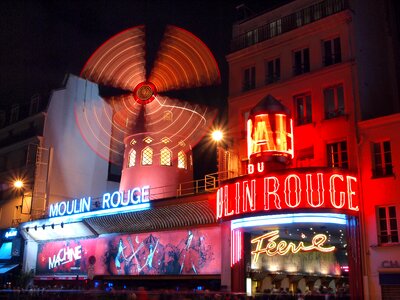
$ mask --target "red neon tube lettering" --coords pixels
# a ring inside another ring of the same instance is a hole
[[[229,195],[228,191],[229,191],[228,187],[230,186],[226,185],[222,188],[224,188],[223,196],[223,200],[225,205],[225,209],[224,212],[225,216],[229,216],[234,214],[234,210],[228,211],[229,209]]]
[[[250,189],[248,181],[244,181],[243,184],[243,212],[247,212],[248,203],[251,211],[254,211],[256,207],[255,205],[256,201],[256,181],[254,178],[250,183]]]
[[[307,201],[311,207],[319,207],[323,205],[324,203],[324,193],[323,178],[323,174],[321,173],[317,173],[317,197],[313,197],[315,192],[313,188],[312,179],[312,174],[306,174],[306,189]],[[318,201],[317,202],[314,200],[318,199]]]
[[[223,213],[223,188],[219,188],[217,191],[217,200],[216,211],[216,215],[217,219],[221,218]]]
[[[264,180],[264,210],[270,210],[270,197],[274,197],[274,202],[275,206],[277,209],[281,209],[281,205],[280,204],[281,200],[277,192],[279,188],[279,182],[278,178],[274,177],[265,177]],[[272,182],[270,186],[270,181],[274,181]],[[273,188],[270,187],[273,185]]]
[[[240,184],[241,183],[237,182],[235,184],[236,194],[235,192],[235,197],[236,211],[235,209],[236,214],[239,214],[240,212]]]
[[[298,206],[300,204],[301,200],[301,181],[299,176],[294,174],[288,176],[285,180],[285,191],[284,189],[285,197],[285,201],[288,207],[294,208]],[[293,205],[291,202],[292,197],[291,196],[294,192],[295,199],[295,203]],[[294,187],[294,191],[292,191],[291,186],[291,181],[294,181],[295,186]],[[295,180],[290,180],[293,179]]]
[[[359,207],[357,206],[353,206],[353,198],[351,197],[355,196],[355,192],[352,189],[352,181],[357,182],[357,180],[356,178],[351,176],[347,176],[347,189],[348,201],[348,205],[349,209],[356,211],[359,211]]]
[[[330,177],[330,197],[331,203],[334,207],[338,209],[343,208],[343,207],[345,204],[345,192],[339,192],[339,204],[336,203],[336,196],[335,179],[340,179],[341,181],[345,181],[344,180],[342,175],[335,174]]]

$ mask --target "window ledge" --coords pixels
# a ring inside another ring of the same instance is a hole
[[[380,176],[375,175],[371,176],[371,179],[380,179],[393,177],[391,178],[395,179],[395,174],[389,174],[387,175],[378,175]]]
[[[396,247],[400,247],[400,242],[395,242],[397,243],[387,243],[372,245],[370,245],[370,248],[377,249],[389,248]]]
[[[341,114],[330,118],[323,118],[321,121],[321,123],[326,122],[333,121],[331,120],[336,120],[345,119],[347,122],[349,119],[349,114],[347,113],[343,113],[345,114]]]
[[[315,127],[316,123],[314,122],[306,122],[308,123],[297,124],[296,123],[294,127],[301,127],[310,126],[310,125],[314,127]]]

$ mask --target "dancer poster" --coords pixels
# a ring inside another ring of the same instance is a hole
[[[89,267],[94,268],[94,275],[151,275],[206,274],[219,274],[221,257],[220,240],[220,229],[216,227],[146,233],[102,236],[97,238],[48,242],[40,244],[38,250],[36,275],[86,275]]]

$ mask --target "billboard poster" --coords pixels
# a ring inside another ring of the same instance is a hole
[[[96,238],[46,242],[39,245],[36,271],[36,275],[87,275],[89,270],[96,275],[176,275],[199,274],[203,275],[217,274],[221,272],[220,259],[220,227],[206,227],[193,229],[133,234],[118,234],[106,235]]]

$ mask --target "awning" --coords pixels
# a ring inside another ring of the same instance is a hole
[[[53,219],[43,219],[37,220],[27,223],[23,226],[22,234],[27,238],[31,238],[37,241],[64,240],[74,238],[87,238],[110,233],[129,233],[149,232],[161,230],[167,230],[175,228],[191,227],[212,225],[217,223],[214,204],[215,202],[215,194],[207,193],[184,197],[150,201],[150,207],[142,210],[119,213],[100,215],[93,217],[84,217],[80,220],[68,221],[58,221],[55,226]]]
[[[19,266],[19,264],[0,264],[0,274],[4,274],[15,268]]]
[[[99,234],[133,232],[141,232],[163,230],[182,227],[209,225],[217,223],[215,214],[206,195],[198,197],[192,197],[190,202],[183,199],[176,201],[156,201],[152,202],[152,209],[122,214],[118,214],[85,219],[85,221],[93,230]]]

